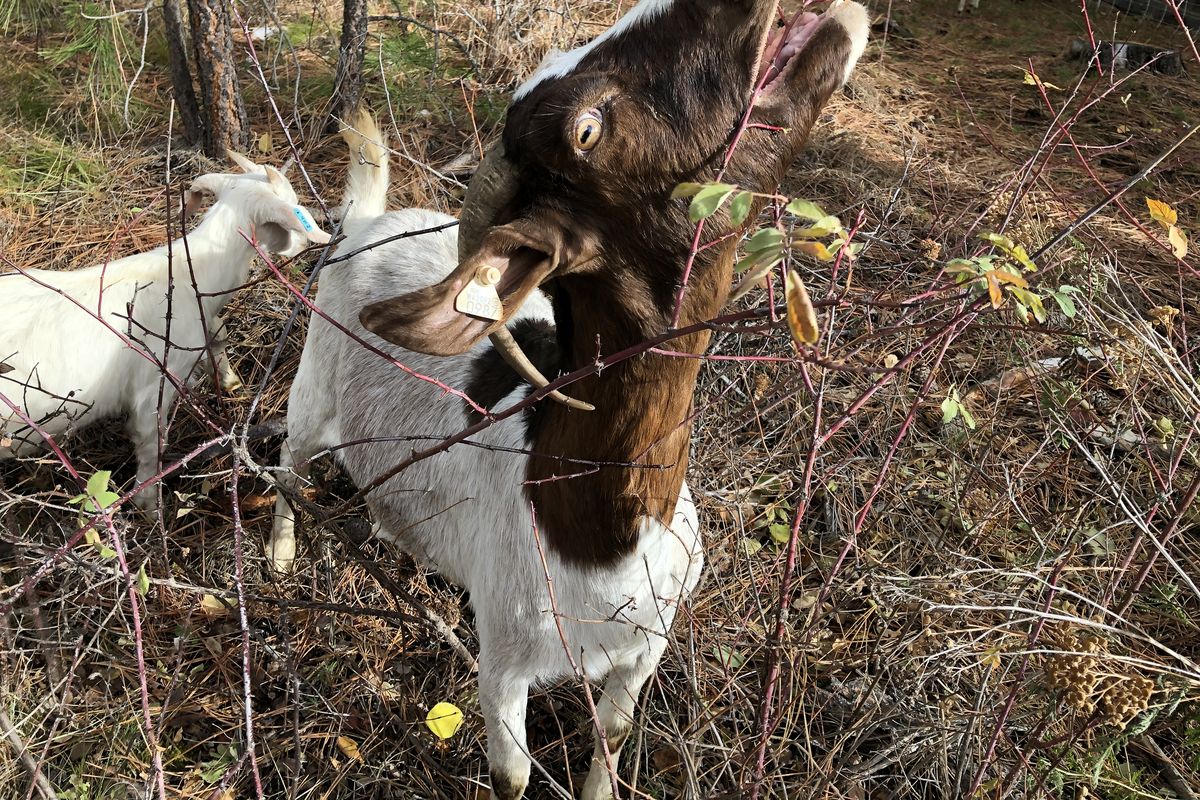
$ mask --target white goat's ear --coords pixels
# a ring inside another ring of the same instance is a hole
[[[268,180],[268,184],[277,191],[285,189],[291,190],[290,183],[281,171],[268,165],[263,167]]]
[[[301,206],[289,204],[282,202],[275,202],[263,207],[258,224],[263,226],[273,225],[284,230],[301,235],[314,244],[324,244],[330,242],[331,236],[319,227],[308,210]]]
[[[279,169],[280,174],[286,177],[296,163],[296,159],[293,157],[289,157]]]
[[[218,195],[223,183],[221,176],[214,174],[206,174],[196,178],[189,187],[184,191],[183,202],[184,218],[189,218],[198,211],[207,198],[214,197]]]
[[[247,157],[231,150],[226,150],[227,156],[244,172],[250,174],[262,174],[266,168],[255,163]]]

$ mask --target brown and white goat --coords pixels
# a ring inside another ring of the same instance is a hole
[[[411,237],[363,252],[323,273],[316,303],[335,321],[418,372],[439,379],[491,409],[521,401],[531,391],[503,361],[515,360],[527,376],[572,370],[669,329],[695,229],[684,201],[670,199],[677,183],[710,180],[755,100],[724,179],[770,193],[799,153],[821,108],[845,80],[865,47],[869,19],[860,4],[841,1],[822,17],[800,13],[779,30],[775,0],[643,0],[602,37],[579,49],[550,59],[516,93],[502,136],[473,180],[459,230]],[[486,724],[493,797],[520,798],[531,774],[524,720],[529,686],[569,678],[577,665],[600,692],[597,717],[615,764],[643,685],[661,658],[678,604],[694,586],[703,560],[697,516],[685,481],[698,360],[649,354],[610,365],[567,389],[579,403],[542,402],[390,477],[367,495],[376,530],[468,589],[480,636],[480,700]],[[323,319],[313,319],[289,402],[286,462],[302,480],[314,455],[344,442],[335,455],[359,486],[384,476],[421,441],[437,441],[480,419],[462,400],[381,360]],[[383,214],[387,160],[377,146],[348,134],[356,155],[348,185],[345,253],[392,235],[453,221],[444,215],[419,209]],[[736,236],[698,254],[681,304],[680,326],[715,317],[729,294]],[[286,567],[294,554],[292,511],[280,497],[273,543],[275,562]],[[612,796],[611,778],[599,739],[582,795],[590,800]],[[702,354],[710,336],[697,332],[672,343],[677,350]],[[705,228],[713,240],[733,229],[722,215]],[[499,294],[490,319],[485,277]],[[367,139],[379,136],[369,121],[360,122]],[[537,369],[511,351],[515,341]],[[464,305],[482,286],[481,305]]]

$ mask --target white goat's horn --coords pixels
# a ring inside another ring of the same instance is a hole
[[[496,349],[508,364],[522,377],[537,389],[548,385],[549,381],[533,364],[506,328],[502,327],[488,336]],[[586,411],[595,411],[595,406],[569,397],[557,391],[552,391],[548,396],[552,399],[574,409]]]

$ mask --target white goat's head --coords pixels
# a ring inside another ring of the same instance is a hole
[[[695,230],[687,215],[687,200],[673,200],[670,193],[680,182],[711,180],[735,136],[741,136],[724,179],[762,193],[772,192],[800,151],[821,108],[845,80],[865,47],[869,25],[865,8],[848,0],[836,0],[824,16],[801,12],[781,26],[776,0],[643,0],[609,31],[576,51],[549,57],[515,95],[500,143],[488,154],[471,184],[461,220],[459,267],[440,284],[366,307],[360,317],[366,328],[405,348],[438,355],[463,353],[484,335],[496,335],[531,290],[548,281],[582,304],[596,297],[626,297],[629,314],[647,331],[666,328]],[[504,311],[501,320],[482,319],[456,310],[454,301],[468,281],[493,267]],[[713,277],[730,269],[734,242],[704,252],[694,266],[701,274],[708,270],[706,308],[720,307],[728,291],[728,278]],[[712,241],[734,230],[724,213],[709,220],[704,236]],[[753,97],[748,129],[737,133]]]
[[[312,244],[328,243],[330,236],[319,227],[307,210],[298,204],[297,195],[283,172],[269,165],[260,165],[237,153],[229,152],[229,157],[242,169],[242,173],[213,173],[197,176],[184,194],[185,215],[192,215],[209,196],[231,209],[239,227],[255,237],[267,251],[287,257],[293,256]]]

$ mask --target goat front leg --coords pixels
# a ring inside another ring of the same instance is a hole
[[[529,684],[528,679],[517,675],[511,670],[498,670],[485,649],[480,654],[480,700],[488,735],[488,760],[492,800],[519,800],[523,795],[529,780],[531,762],[527,753],[525,723]]]
[[[603,728],[613,771],[617,768],[621,749],[632,728],[634,711],[645,683],[653,673],[665,649],[666,639],[656,636],[650,649],[631,664],[614,667],[605,680],[601,697],[596,705],[597,722]],[[613,796],[611,774],[605,761],[603,746],[597,734],[591,764],[580,799],[585,800],[611,800]]]

